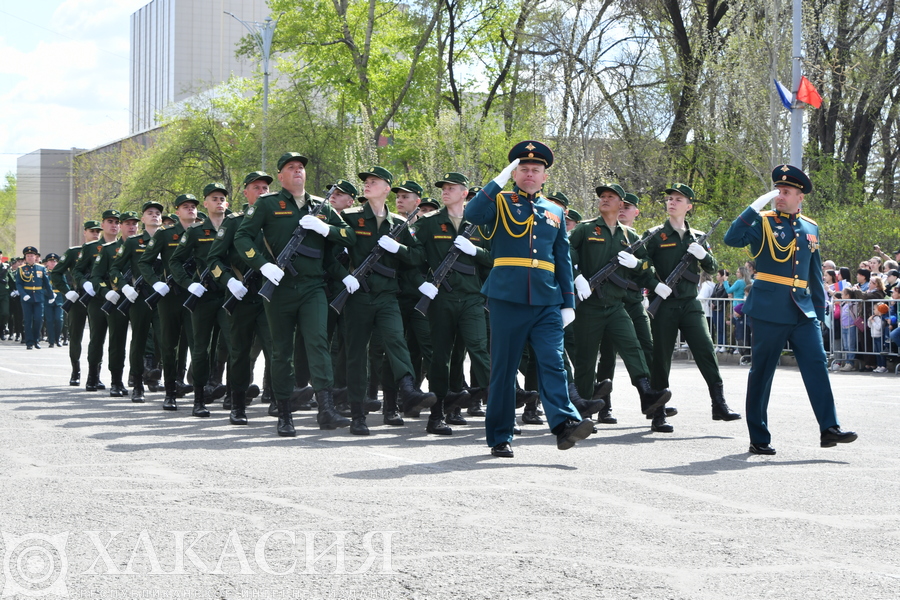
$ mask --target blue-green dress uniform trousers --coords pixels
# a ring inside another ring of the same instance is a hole
[[[487,444],[492,447],[502,443],[512,441],[514,421],[508,418],[515,410],[515,379],[518,367],[526,342],[530,343],[535,352],[538,366],[538,382],[544,409],[551,430],[570,418],[577,421],[581,419],[569,400],[567,386],[567,377],[563,362],[563,333],[562,320],[559,306],[528,305],[492,298],[488,300],[490,314],[491,350],[491,377],[485,423]]]

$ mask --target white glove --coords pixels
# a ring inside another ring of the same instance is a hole
[[[272,283],[277,286],[280,282],[284,275],[284,271],[279,268],[275,263],[266,263],[260,268],[260,272]]]
[[[665,299],[672,293],[672,289],[664,283],[660,282],[656,286],[653,291],[659,296]]]
[[[195,282],[188,285],[188,292],[198,297],[202,297],[206,290],[202,284]]]
[[[632,269],[638,265],[638,259],[631,253],[627,252],[623,250],[618,253],[617,257],[619,264],[627,268]]]
[[[242,283],[235,278],[230,278],[227,283],[226,286],[232,294],[237,300],[241,300],[246,294],[248,290]]]
[[[418,289],[422,294],[433,300],[439,292],[439,288],[429,282],[425,282],[419,286]]]
[[[357,291],[361,287],[359,282],[353,275],[347,275],[342,281],[342,282],[347,290],[351,295]]]
[[[570,324],[575,320],[575,310],[572,308],[561,308],[561,314],[562,318],[563,328],[567,327]]]
[[[766,193],[761,196],[749,206],[753,209],[758,213],[773,199],[780,193],[777,189]]]
[[[687,252],[691,254],[699,260],[703,260],[708,254],[708,253],[702,246],[695,242],[693,242],[687,247]]]
[[[169,292],[169,286],[163,282],[159,281],[152,285],[154,291],[164,298]]]
[[[388,252],[394,254],[398,252],[400,245],[400,243],[386,235],[379,238],[377,242],[379,246],[386,250]]]
[[[26,302],[30,300],[31,296],[30,295],[26,295],[22,297],[22,301]]]
[[[96,293],[91,282],[86,280],[83,284],[83,288],[85,292],[89,294],[92,298]]]
[[[591,291],[589,283],[586,278],[582,275],[578,275],[574,281],[575,288],[579,299],[583,301],[587,299],[591,295]]]
[[[79,296],[77,292],[73,290],[71,290],[65,294],[66,299],[72,302],[76,302],[78,300]],[[12,293],[18,295],[18,292],[14,292]]]
[[[458,248],[464,253],[470,256],[475,256],[477,251],[476,246],[467,238],[461,235],[460,235],[455,238],[454,242],[454,246]]]
[[[305,215],[300,219],[299,224],[305,229],[313,231],[325,237],[329,234],[330,230],[329,226],[323,221],[312,215]]]
[[[54,302],[56,298],[56,294],[55,293],[50,296],[49,303],[53,303]]]
[[[509,179],[513,170],[514,170],[519,163],[519,159],[515,159],[493,180],[496,184],[502,188],[507,182]]]
[[[122,288],[122,292],[131,303],[136,302],[139,296],[138,292],[134,288],[134,287],[129,284],[125,284]]]
[[[17,290],[13,290],[10,295],[13,299],[19,296],[19,294]],[[69,292],[75,294],[75,300],[73,301],[77,301],[78,297],[77,293],[75,292]]]
[[[111,302],[113,304],[117,303],[121,297],[119,293],[113,290],[111,290],[106,293],[105,297],[107,301]]]

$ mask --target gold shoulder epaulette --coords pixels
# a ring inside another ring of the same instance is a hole
[[[761,211],[759,214],[764,217],[767,216],[774,216],[777,212],[773,210],[767,210],[765,211]]]
[[[812,224],[817,226],[818,225],[816,221],[802,214],[799,215],[800,218],[805,220]]]

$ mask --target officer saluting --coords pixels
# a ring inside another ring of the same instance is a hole
[[[41,330],[43,323],[44,303],[49,299],[54,299],[55,297],[50,284],[49,273],[44,266],[36,263],[37,259],[40,255],[37,249],[32,246],[27,246],[22,250],[25,257],[25,264],[20,266],[15,272],[14,277],[22,308],[24,325],[24,338],[28,350],[35,348],[40,349],[39,343]]]
[[[511,443],[515,421],[515,387],[517,367],[527,341],[534,348],[539,368],[540,393],[551,429],[557,436],[557,447],[563,451],[591,434],[594,423],[589,419],[582,420],[569,398],[563,359],[563,328],[575,318],[572,264],[563,209],[545,198],[541,191],[554,157],[552,151],[540,141],[523,141],[512,148],[507,157],[511,162],[496,179],[486,185],[466,206],[464,218],[487,229],[494,266],[481,292],[488,297],[491,333],[491,378],[486,420],[486,438],[494,456],[513,457]],[[500,191],[511,175],[516,185],[511,193]]]
[[[748,379],[746,406],[751,453],[774,455],[776,450],[770,446],[771,436],[767,426],[767,408],[774,372],[786,340],[790,342],[820,429],[820,447],[832,447],[839,443],[848,443],[857,440],[857,433],[842,431],[838,422],[820,329],[826,303],[818,244],[818,227],[815,221],[799,214],[804,195],[812,191],[812,183],[803,171],[791,165],[780,165],[773,170],[772,179],[777,189],[759,197],[732,223],[724,238],[725,243],[734,247],[749,246],[756,263],[757,274],[752,290],[744,305],[744,313],[753,318],[752,364]],[[773,197],[775,210],[760,212]]]

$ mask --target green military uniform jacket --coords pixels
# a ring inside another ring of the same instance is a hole
[[[676,232],[668,220],[664,224],[647,231],[654,233],[645,246],[647,254],[661,281],[665,280],[678,264],[687,251],[688,246],[704,233],[690,227],[689,223],[685,221],[686,232],[683,238]],[[688,268],[687,273],[693,274],[682,277],[676,286],[670,298],[688,299],[697,297],[700,268],[710,274],[715,273],[719,264],[710,252],[702,261],[693,260]],[[652,285],[648,285],[652,297],[656,296]],[[709,244],[705,248],[709,253]]]
[[[124,242],[121,238],[114,241],[104,244],[99,254],[95,257],[91,273],[90,280],[94,288],[98,295],[103,296],[111,289],[118,291],[122,284],[114,284],[112,279],[111,272],[113,262]]]
[[[96,258],[101,252],[105,243],[102,236],[97,241],[86,243],[82,247],[76,263],[71,272],[76,288],[82,288],[84,281],[91,281],[93,266]],[[100,288],[94,284],[95,297],[100,294]],[[103,290],[104,293],[108,290]]]
[[[118,290],[126,284],[132,284],[140,275],[139,260],[145,251],[152,237],[147,230],[127,238],[119,248],[114,259],[110,270],[110,274],[114,289]],[[126,280],[124,276],[129,269],[131,273],[131,280]]]
[[[423,249],[427,265],[432,272],[440,266],[450,249],[454,247],[454,241],[470,223],[464,219],[460,223],[460,230],[456,229],[446,207],[434,211],[416,221],[416,239]],[[440,294],[480,294],[484,281],[482,275],[484,270],[477,267],[491,267],[493,263],[488,244],[477,229],[469,239],[476,247],[476,253],[474,257],[461,252],[456,264],[471,266],[476,273],[469,275],[452,269],[445,281],[453,292],[448,291],[446,286],[441,286]],[[420,284],[426,280],[422,276],[417,283]]]
[[[200,281],[200,276],[208,267],[207,258],[209,250],[217,236],[217,230],[211,219],[207,217],[204,221],[189,226],[181,237],[169,260],[169,266],[172,274],[177,284],[186,290],[192,283]],[[223,290],[214,282],[204,282],[210,292],[215,292]],[[185,265],[192,257],[195,261],[195,268],[191,273],[185,269]]]
[[[618,223],[611,230],[601,216],[579,223],[569,235],[570,249],[573,264],[574,276],[583,275],[587,280],[602,269],[623,250],[640,238],[634,229]],[[639,262],[632,270],[620,265],[615,271],[625,281],[638,280],[642,285],[652,287],[651,283],[655,280],[655,271],[647,256],[646,250],[642,248],[634,253]],[[608,279],[600,286],[601,297],[596,292],[584,301],[591,304],[608,306],[625,300],[628,290]]]
[[[340,281],[361,264],[375,247],[379,238],[389,233],[393,226],[405,222],[403,218],[389,211],[380,228],[369,203],[348,209],[341,214],[356,236],[356,243],[349,249],[350,261],[347,267],[339,263],[335,265],[335,279]],[[400,248],[396,254],[385,252],[378,262],[385,268],[397,271],[405,266],[417,267],[424,264],[425,258],[421,246],[406,227],[397,238]],[[372,294],[388,293],[396,295],[399,291],[399,279],[372,271],[365,282]],[[364,288],[355,293],[365,293]]]
[[[53,288],[60,291],[60,293],[65,294],[72,289],[69,284],[70,282],[66,275],[68,272],[70,278],[72,270],[80,257],[82,246],[73,246],[66,250],[62,255],[57,264],[50,273],[51,281]]]
[[[242,259],[240,254],[234,244],[235,235],[244,218],[245,212],[250,208],[246,203],[242,211],[228,214],[217,232],[216,238],[209,250],[206,260],[212,275],[220,286],[225,290],[228,281],[236,277],[243,282],[245,273],[249,269]],[[262,245],[262,237],[260,233],[256,241],[257,246]]]
[[[310,202],[325,203],[317,217],[329,226],[328,238],[309,230],[304,239],[302,245],[319,254],[318,258],[296,254],[291,263],[301,281],[324,286],[323,269],[334,263],[333,245],[351,247],[357,240],[354,232],[324,199],[305,193],[302,206],[299,206],[292,194],[285,190],[279,192],[260,196],[254,205],[248,208],[234,235],[234,245],[242,261],[251,267],[258,270],[268,262],[276,263],[278,256],[290,240],[302,217],[310,214]],[[263,235],[261,245],[258,239],[261,231]],[[289,270],[284,277],[293,277]]]
[[[169,261],[177,246],[181,237],[185,230],[180,221],[171,226],[158,229],[148,244],[138,262],[138,266],[146,284],[151,287],[157,282],[164,281],[170,272]],[[157,266],[156,261],[157,257],[161,258],[161,266]]]

